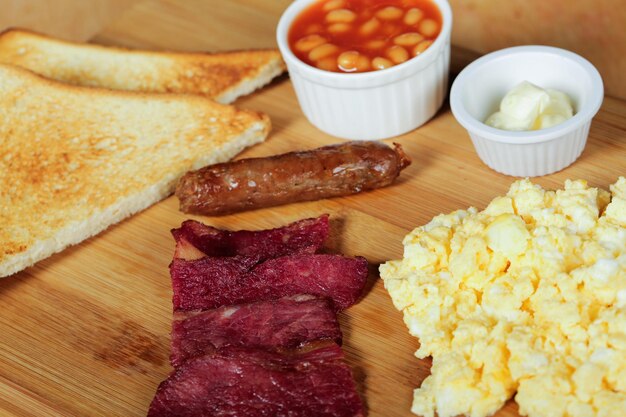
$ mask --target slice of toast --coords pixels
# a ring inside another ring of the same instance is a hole
[[[216,53],[193,53],[144,51],[63,41],[23,29],[8,29],[0,34],[0,63],[17,65],[49,78],[75,85],[100,87],[113,89],[146,92],[199,94],[222,103],[231,103],[237,98],[265,85],[286,69],[278,50],[257,50]]]
[[[171,194],[179,177],[189,170],[230,159],[246,147],[264,140],[270,129],[270,120],[265,115],[220,104],[200,96],[186,95],[134,93],[73,86],[52,81],[20,68],[0,63],[0,277],[10,275],[70,245],[78,243],[128,216],[145,208]]]

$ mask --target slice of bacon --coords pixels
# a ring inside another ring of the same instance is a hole
[[[341,345],[342,335],[332,304],[329,300],[307,295],[296,296],[224,307],[197,313],[176,313],[171,338],[171,363],[175,368],[191,358],[204,355],[226,346],[244,346],[276,351],[287,349],[293,349],[317,340],[331,340]]]
[[[193,417],[202,416],[227,417],[235,416],[258,417],[265,416],[316,417],[359,417],[364,415],[361,401],[356,391],[350,368],[342,361],[343,355],[340,348],[335,344],[310,351],[301,350],[291,353],[277,353],[248,348],[234,347],[224,348],[210,354],[191,359],[175,370],[159,387],[148,412],[148,417]]]
[[[315,253],[321,248],[329,233],[329,227],[328,214],[319,217],[301,220],[279,228],[256,231],[228,231],[215,228],[193,220],[184,221],[180,228],[173,229],[172,233],[177,243],[175,258],[190,259],[197,259],[205,255],[217,257],[236,256],[240,255],[253,257],[263,260],[298,253]]]
[[[342,310],[354,304],[360,296],[366,283],[368,272],[366,259],[361,257],[350,258],[339,255],[321,254],[300,254],[270,259],[256,265],[258,259],[245,256],[221,257],[212,257],[208,256],[194,260],[174,259],[170,266],[173,290],[174,311],[203,310],[238,304],[272,299],[301,294],[307,294],[330,298],[336,311]]]

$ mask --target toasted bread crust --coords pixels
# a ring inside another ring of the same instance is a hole
[[[267,115],[219,104],[199,96],[183,95],[158,95],[73,86],[52,81],[17,67],[0,65],[0,190],[0,277],[14,273],[51,254],[101,231],[111,224],[147,207],[171,193],[179,177],[189,170],[230,159],[245,147],[264,140],[271,127]]]
[[[68,42],[26,30],[13,28],[0,33],[0,63],[16,65],[25,68],[49,78],[76,85],[101,87],[119,90],[150,92],[198,94],[223,103],[228,103],[266,84],[286,69],[278,50],[263,50],[237,51],[210,54],[206,53],[165,52],[134,50],[125,48]]]

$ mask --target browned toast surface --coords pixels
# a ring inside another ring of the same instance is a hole
[[[263,86],[286,69],[279,52],[271,49],[214,53],[193,53],[145,51],[64,41],[22,29],[10,29],[0,33],[0,63],[16,65],[25,68],[49,78],[76,85],[91,86],[122,90],[165,93],[185,93],[202,95],[223,103],[228,103]]]
[[[199,96],[142,94],[72,86],[48,80],[23,69],[0,64],[0,198],[0,276],[11,274],[71,244],[79,242],[133,213],[143,209],[170,194],[178,178],[190,169],[230,159],[247,146],[263,141],[271,126],[266,115],[219,104]]]

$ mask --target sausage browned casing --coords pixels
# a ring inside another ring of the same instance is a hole
[[[218,215],[302,201],[307,201],[347,195],[386,186],[392,183],[411,162],[400,145],[394,142],[394,149],[381,142],[367,141],[359,141],[327,146],[311,150],[294,152],[263,158],[253,158],[212,165],[185,174],[178,183],[175,194],[180,199],[180,210],[187,213]]]

